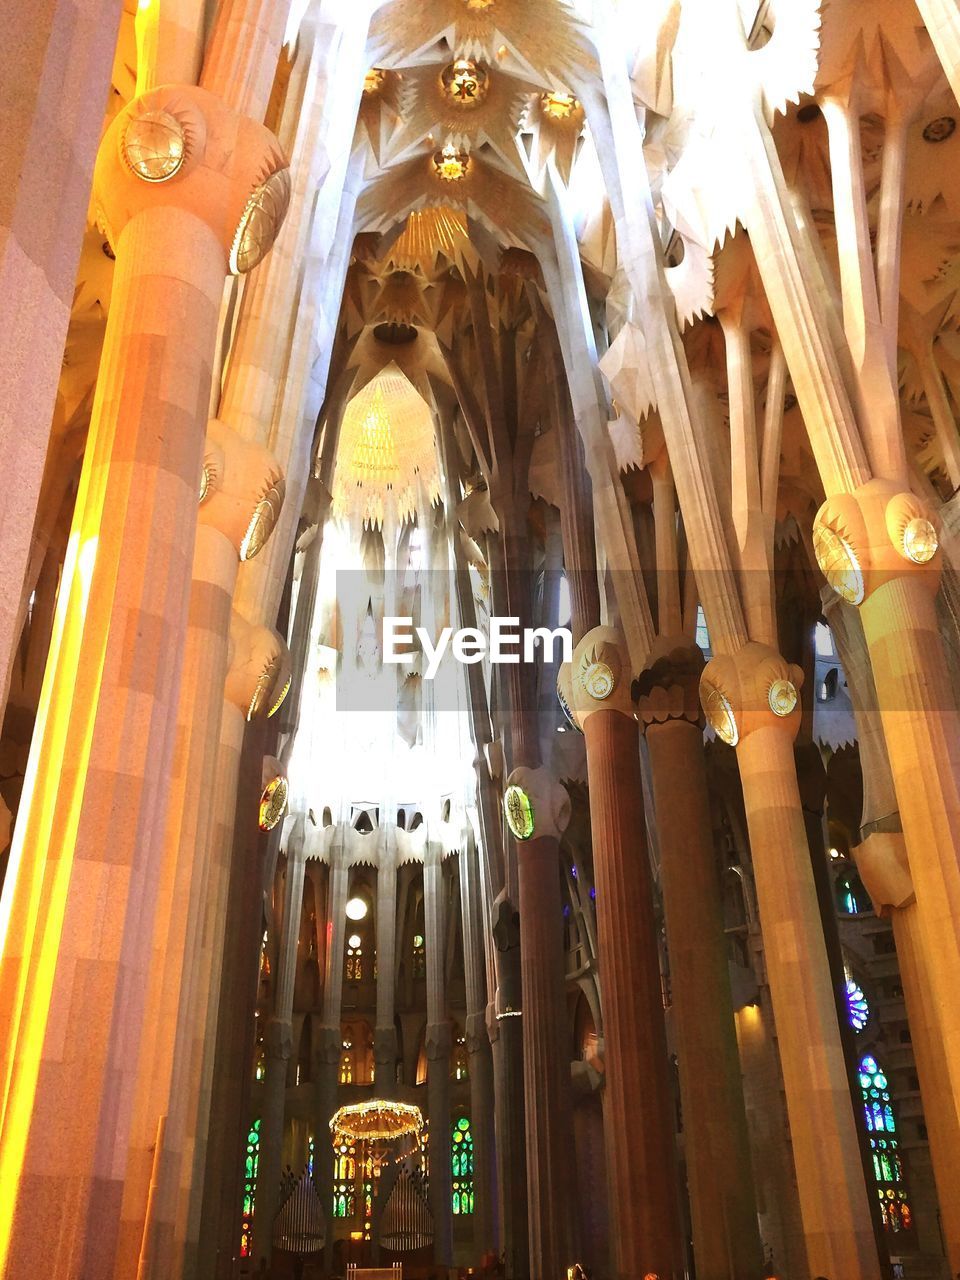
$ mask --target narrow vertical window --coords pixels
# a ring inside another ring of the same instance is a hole
[[[452,1211],[455,1216],[471,1215],[474,1210],[474,1155],[472,1131],[469,1119],[462,1115],[455,1123],[451,1141],[452,1197]]]

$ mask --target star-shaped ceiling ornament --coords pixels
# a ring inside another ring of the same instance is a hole
[[[588,73],[594,60],[584,29],[565,0],[415,0],[392,0],[379,11],[372,28],[374,48],[393,51],[394,65],[400,65],[421,54],[444,35],[457,56],[492,62],[504,48],[546,89],[560,88]]]
[[[568,93],[548,92],[536,94],[528,100],[524,121],[525,127],[533,131],[533,143],[530,159],[535,171],[541,173],[549,159],[553,158],[564,184],[569,183],[586,119],[584,108],[577,98]]]
[[[527,183],[515,180],[477,152],[469,154],[450,147],[431,156],[421,156],[388,170],[367,188],[358,206],[358,224],[362,230],[386,230],[412,211],[440,205],[467,214],[508,245],[522,247],[547,237],[548,225],[542,202]]]
[[[406,158],[431,137],[441,148],[451,146],[468,152],[488,143],[507,165],[519,173],[523,172],[516,137],[532,86],[505,74],[483,62],[460,58],[451,62],[435,63],[407,69],[403,73],[399,102],[402,123],[389,148],[388,157],[391,162]]]

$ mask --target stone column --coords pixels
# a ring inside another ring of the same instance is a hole
[[[282,216],[283,163],[269,134],[197,89],[168,87],[137,100],[116,118],[104,140],[97,166],[96,203],[117,257],[112,305],[53,639],[5,895],[6,930],[0,987],[6,1030],[0,1051],[8,1102],[0,1144],[0,1168],[7,1193],[0,1208],[0,1261],[12,1276],[34,1272],[49,1222],[59,1223],[57,1256],[43,1252],[43,1267],[54,1277],[107,1272],[116,1241],[136,1059],[127,1046],[139,1040],[184,642],[203,441],[219,300],[227,267],[246,269],[255,261],[253,226],[267,248]],[[261,219],[247,215],[249,199],[261,183],[278,198]],[[73,1155],[66,1167],[58,1157],[65,1143]],[[62,1035],[75,1016],[76,1035]]]
[[[288,841],[282,917],[273,1014],[266,1028],[266,1068],[261,1103],[261,1131],[256,1210],[256,1257],[271,1259],[273,1223],[277,1213],[282,1162],[288,1065],[294,1050],[292,1019],[304,885],[305,853],[301,818],[298,831]]]
[[[377,1084],[390,1090],[396,1081],[397,1039],[395,1021],[397,880],[396,826],[385,827],[377,867],[377,907],[376,940],[377,961],[376,1018],[374,1051]]]
[[[148,1244],[140,1263],[146,1279],[159,1280],[186,1266],[182,1256],[190,1241],[191,1258],[195,1251],[204,1183],[229,891],[234,864],[232,843],[233,813],[245,731],[249,719],[265,716],[275,702],[285,667],[283,644],[274,633],[250,627],[234,613],[231,618],[228,673],[219,704],[211,719],[219,725],[215,779],[209,801],[208,848],[199,862],[199,883],[188,904],[187,947],[181,991],[164,1142],[164,1157],[158,1180],[158,1192],[148,1228]]]
[[[732,1003],[720,881],[715,854],[703,748],[702,721],[697,692],[704,657],[689,641],[661,640],[656,647],[641,678],[640,718],[649,752],[670,963],[673,1026],[678,1056],[688,1185],[697,1276],[702,1280],[753,1280],[762,1275],[762,1255],[741,1072]]]
[[[523,813],[511,829],[518,840],[517,869],[520,905],[520,965],[521,969],[528,1220],[531,1280],[545,1280],[562,1273],[571,1263],[575,1229],[570,1217],[572,1208],[570,1154],[573,1147],[570,1065],[565,1000],[562,906],[559,875],[559,840],[570,818],[569,796],[546,768],[519,767],[508,776],[505,800],[508,815],[512,808],[510,798],[518,793],[528,798],[532,819],[527,826]]]
[[[12,658],[19,640],[20,604],[75,287],[95,161],[102,128],[122,4],[119,0],[44,0],[25,7],[17,0],[4,0],[0,12],[7,36],[0,49],[0,146],[6,178],[0,191],[0,472],[5,478],[0,511],[0,710],[6,702]]]
[[[427,1022],[426,1037],[428,1113],[430,1128],[430,1170],[429,1181],[430,1203],[434,1221],[434,1263],[448,1268],[453,1262],[451,1181],[450,1058],[452,1043],[451,1025],[447,1014],[445,982],[445,924],[442,846],[428,834],[424,858],[424,933],[426,957]]]
[[[774,1009],[809,1265],[815,1274],[862,1277],[879,1280],[880,1270],[844,1062],[832,987],[797,782],[792,744],[800,722],[798,687],[803,674],[768,647],[751,641],[735,655],[713,658],[701,678],[701,697],[707,718],[719,736],[737,749],[764,942],[764,955]]]
[[[487,1026],[493,1054],[496,1147],[499,1182],[499,1211],[507,1280],[519,1280],[529,1275],[526,1125],[524,1083],[524,1052],[522,1018],[522,975],[519,914],[504,892],[494,904],[492,929],[496,953],[497,986],[495,1000],[487,1009]]]
[[[675,1142],[651,872],[646,845],[638,730],[630,695],[630,660],[618,631],[602,626],[587,633],[574,652],[572,675],[574,710],[586,739],[596,890],[605,1051],[604,1121],[614,1274],[621,1280],[652,1273],[673,1279],[682,1275],[683,1262]]]
[[[146,1198],[154,1157],[158,1121],[176,1101],[170,1095],[176,1039],[188,1025],[188,1019],[181,1025],[179,1011],[186,1015],[196,966],[190,963],[209,843],[219,741],[218,728],[229,657],[230,603],[244,541],[252,522],[259,520],[268,534],[273,510],[264,500],[278,480],[277,466],[264,450],[241,442],[225,425],[212,420],[208,428],[199,524],[194,554],[185,664],[179,702],[173,780],[164,845],[144,1032],[141,1042],[129,1166],[124,1191],[123,1219],[115,1269],[118,1279],[134,1274],[139,1256],[149,1260],[155,1246],[151,1238],[156,1221],[147,1215]],[[156,1161],[157,1183],[150,1212],[158,1210],[163,1199],[169,1157]],[[176,1146],[182,1132],[177,1123],[170,1126],[170,1142]]]
[[[495,1193],[493,1128],[494,1102],[491,1048],[485,1025],[486,986],[480,925],[480,888],[476,846],[472,831],[465,831],[460,856],[460,891],[467,1017],[465,1031],[469,1068],[470,1098],[470,1115],[474,1147],[474,1250],[479,1259],[495,1247],[495,1235],[493,1214]]]
[[[922,933],[884,736],[863,629],[855,609],[825,587],[824,612],[834,636],[854,710],[864,785],[864,802],[860,844],[852,851],[858,870],[878,912],[891,918],[921,1095],[939,1201],[944,1244],[952,1273],[960,1270],[960,1202],[956,1190],[960,1185],[960,1130],[952,1098],[943,1042],[931,994],[932,985],[922,944]]]
[[[332,1244],[333,1158],[329,1123],[337,1108],[339,1073],[342,1045],[341,1016],[346,920],[345,910],[348,896],[349,876],[345,847],[345,824],[340,823],[335,831],[330,856],[327,900],[326,939],[322,1013],[315,1077],[315,1133],[318,1187],[327,1225],[324,1265],[326,1275],[330,1273]]]
[[[829,498],[815,518],[814,542],[819,562],[832,589],[859,607],[862,626],[870,656],[876,694],[916,898],[919,939],[925,952],[930,1008],[940,1026],[952,1106],[960,1124],[960,1010],[956,996],[960,983],[960,724],[937,620],[935,600],[940,578],[939,519],[914,494],[898,492],[895,484],[874,480],[853,493]]]

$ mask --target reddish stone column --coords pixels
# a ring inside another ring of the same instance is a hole
[[[649,752],[670,963],[673,1030],[677,1048],[684,1124],[684,1141],[696,1268],[699,1280],[754,1280],[762,1275],[762,1252],[730,983],[720,883],[713,841],[697,683],[704,661],[699,649],[687,642],[659,642],[641,679],[640,717]]]
[[[526,1141],[527,1197],[531,1280],[549,1280],[571,1266],[574,1241],[570,1213],[571,1198],[569,1154],[572,1149],[571,1088],[563,981],[562,904],[560,890],[559,839],[569,820],[570,804],[566,791],[545,768],[519,767],[508,777],[504,800],[508,823],[518,843],[517,858],[520,910],[522,1009],[496,1011],[506,1022],[522,1012],[524,1099]]]
[[[112,304],[46,677],[0,916],[0,1085],[6,1101],[0,1135],[0,1271],[10,1280],[42,1273],[57,1280],[110,1275],[120,1212],[139,1034],[141,1029],[184,644],[202,454],[220,298],[227,267],[248,268],[242,228],[253,192],[284,164],[269,134],[198,89],[167,87],[132,103],[110,126],[98,160],[95,199],[117,257]],[[256,227],[268,247],[269,223]]]
[[[638,728],[631,701],[629,660],[618,632],[601,626],[586,634],[574,654],[572,677],[574,709],[586,739],[594,863],[605,1052],[604,1119],[615,1275],[630,1280],[653,1272],[663,1280],[677,1280],[683,1273],[673,1106],[670,1091],[659,958],[640,769]]]

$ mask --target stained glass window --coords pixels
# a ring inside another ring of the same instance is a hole
[[[897,1233],[913,1228],[912,1213],[905,1184],[904,1171],[899,1148],[899,1136],[887,1078],[875,1058],[868,1054],[861,1059],[859,1076],[864,1104],[865,1121],[868,1133],[884,1227],[888,1232]]]
[[[242,1257],[252,1257],[253,1239],[253,1224],[259,1160],[260,1132],[261,1121],[257,1118],[248,1132],[244,1167],[243,1206],[240,1253]]]
[[[461,1116],[456,1122],[452,1135],[451,1148],[452,1190],[452,1211],[455,1216],[471,1215],[474,1210],[474,1151],[471,1125],[467,1116]]]
[[[850,871],[839,876],[836,882],[836,894],[837,906],[842,913],[850,915],[857,915],[869,912],[872,908],[869,896],[858,874],[854,871]]]
[[[347,942],[345,962],[345,976],[347,981],[354,982],[360,982],[363,978],[363,941],[360,933],[353,933],[348,937]]]
[[[347,1143],[343,1143],[335,1149],[333,1216],[337,1218],[353,1218],[355,1211],[356,1157],[355,1148]]]
[[[848,1017],[850,1023],[856,1032],[861,1032],[867,1024],[870,1016],[870,1010],[869,1005],[862,990],[855,980],[849,977],[846,980],[846,998]]]
[[[413,936],[413,974],[414,978],[424,978],[426,973],[425,956],[425,940],[423,934],[418,933]]]
[[[465,1081],[469,1079],[469,1062],[465,1037],[459,1036],[457,1040],[452,1059],[452,1076],[457,1081]]]

